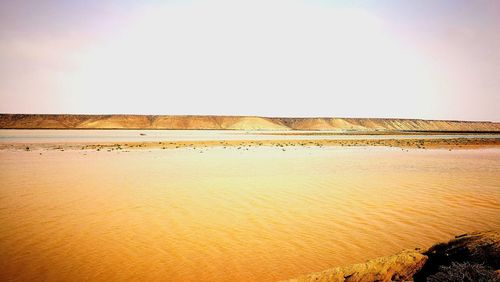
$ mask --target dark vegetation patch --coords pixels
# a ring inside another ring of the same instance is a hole
[[[421,270],[414,276],[414,281],[500,281],[499,277],[495,277],[495,270],[500,269],[500,251],[498,239],[496,233],[486,233],[486,235],[480,234],[462,235],[447,243],[442,243],[435,245],[423,253],[428,256],[428,260]]]
[[[427,279],[428,282],[439,282],[443,281],[464,282],[482,282],[499,281],[500,279],[496,277],[494,270],[488,267],[481,264],[466,262],[452,262],[450,266],[441,266],[438,272],[434,274],[429,276]]]

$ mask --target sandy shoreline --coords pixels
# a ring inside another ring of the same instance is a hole
[[[424,149],[428,148],[437,149],[469,149],[500,146],[500,138],[434,138],[432,139],[371,139],[309,140],[300,139],[294,140],[202,140],[180,141],[170,141],[112,142],[48,142],[40,143],[18,142],[0,143],[0,150],[35,150],[39,149],[52,150],[127,150],[154,149],[172,149],[185,148],[200,149],[214,147],[234,147],[237,149],[243,149],[255,147],[277,147],[283,150],[294,147],[312,147],[335,146],[345,147],[358,146],[380,146],[402,148],[409,148]]]

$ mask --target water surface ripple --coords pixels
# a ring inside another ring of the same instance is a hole
[[[202,151],[183,149],[120,152],[72,151],[0,151],[0,280],[49,281],[119,280],[222,281],[270,281],[295,277],[302,274],[391,254],[405,248],[425,247],[459,233],[500,228],[500,149],[451,150],[406,150],[374,147],[340,148],[295,148],[284,151],[273,147],[252,148],[246,151],[216,147]]]

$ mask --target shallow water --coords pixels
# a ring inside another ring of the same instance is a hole
[[[394,253],[405,248],[426,247],[460,233],[500,228],[500,149],[451,150],[406,150],[376,147],[339,148],[291,148],[284,151],[269,146],[245,150],[216,148],[202,149],[140,150],[128,152],[64,151],[0,151],[0,280],[38,280],[59,281],[108,280],[233,281],[273,281]]]
[[[234,140],[311,140],[368,139],[426,139],[475,138],[500,138],[500,134],[440,134],[426,135],[422,134],[414,135],[410,134],[400,135],[327,135],[336,132],[328,131],[256,131],[218,130],[26,130],[0,129],[0,143],[43,143],[80,142],[115,142],[182,141]]]

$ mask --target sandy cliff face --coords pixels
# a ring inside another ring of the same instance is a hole
[[[329,118],[272,118],[248,116],[167,116],[145,115],[35,115],[13,114],[0,114],[0,128],[21,129],[196,129],[261,130],[315,130],[392,132],[397,131],[461,131],[484,132],[500,132],[500,123],[486,122],[448,121],[405,119]]]

